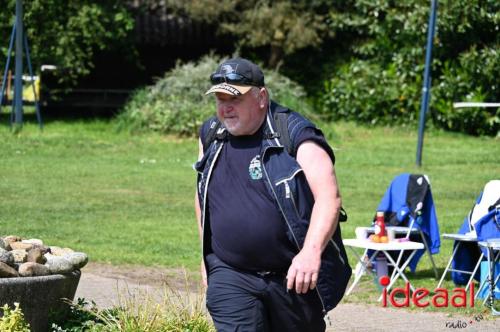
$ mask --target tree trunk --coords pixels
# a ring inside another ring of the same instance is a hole
[[[268,66],[273,69],[277,69],[277,68],[282,61],[283,57],[283,48],[277,45],[271,45],[270,56],[268,63]]]

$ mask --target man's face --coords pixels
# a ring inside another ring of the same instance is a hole
[[[234,96],[219,92],[215,93],[217,112],[217,116],[231,134],[235,136],[246,135],[251,135],[257,131],[265,118],[267,102],[265,89],[256,90],[255,88],[242,95]]]

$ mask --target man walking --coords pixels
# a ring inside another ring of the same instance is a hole
[[[210,77],[213,86],[206,93],[215,95],[217,115],[204,123],[200,131],[200,154],[195,167],[198,172],[197,191],[195,206],[203,249],[202,275],[206,284],[208,278],[207,307],[218,331],[325,331],[324,315],[338,303],[343,296],[351,271],[342,243],[338,221],[341,203],[334,167],[335,158],[333,152],[320,131],[308,120],[270,100],[261,68],[246,59],[237,58],[224,61]]]

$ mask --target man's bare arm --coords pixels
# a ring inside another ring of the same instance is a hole
[[[316,287],[321,261],[321,255],[328,242],[334,233],[338,223],[338,217],[341,205],[341,199],[337,183],[334,167],[330,158],[326,151],[317,144],[311,141],[306,141],[299,146],[297,153],[297,161],[302,168],[314,197],[315,202],[313,208],[309,227],[303,247],[299,253],[293,259],[287,275],[287,289],[295,288],[296,293],[306,293],[309,289],[313,289]]]

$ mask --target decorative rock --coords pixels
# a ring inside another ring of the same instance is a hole
[[[27,255],[27,261],[41,264],[45,264],[46,263],[46,259],[43,254],[41,249],[39,248],[34,248],[30,250]]]
[[[17,242],[11,242],[10,245],[13,250],[19,249],[23,249],[27,251],[28,251],[33,248],[33,244],[29,243]]]
[[[34,244],[32,249],[35,249],[36,248],[41,250],[42,254],[50,253],[50,248],[48,246],[44,245],[42,245]]]
[[[35,246],[43,246],[43,241],[39,239],[26,239],[28,240],[23,240],[20,242],[25,243],[33,244]]]
[[[15,260],[13,255],[12,252],[8,251],[7,251],[4,249],[0,249],[0,262],[1,262],[8,265],[13,265]]]
[[[64,258],[71,262],[75,270],[76,269],[80,269],[86,265],[88,261],[88,255],[82,252],[74,252],[65,255]]]
[[[74,252],[72,249],[68,248],[63,248],[56,246],[50,246],[50,250],[52,255],[57,256],[63,256],[70,253]]]
[[[76,252],[69,248],[63,248],[56,246],[51,247],[44,245],[42,240],[33,238],[25,240],[18,236],[11,235],[4,238],[0,237],[0,278],[39,276],[43,276],[53,274],[67,274],[80,269],[88,263],[88,255],[82,252]]]
[[[36,248],[39,248],[42,252],[42,254],[45,254],[50,252],[50,248],[47,246],[44,245],[40,246],[36,246]]]
[[[9,242],[6,241],[0,238],[0,249],[3,249],[8,251],[12,250],[11,246],[10,246]],[[3,243],[3,247],[2,245]]]
[[[17,242],[22,240],[22,238],[18,236],[11,235],[4,238],[5,243],[6,242],[9,243],[9,244],[13,242]]]
[[[0,278],[5,278],[18,277],[19,275],[17,271],[15,269],[4,263],[0,262]]]
[[[27,261],[27,257],[28,257],[26,250],[20,249],[15,249],[17,250],[12,250],[11,252],[14,257],[14,262],[19,263],[23,263]]]
[[[49,269],[51,274],[60,274],[69,273],[73,271],[74,270],[73,265],[71,262],[66,259],[62,257],[50,255],[45,255],[46,259],[47,257],[47,261],[45,264]]]
[[[19,275],[24,277],[37,276],[42,276],[49,275],[50,271],[48,267],[42,264],[40,264],[32,262],[28,262],[21,265],[20,264],[19,271]]]

